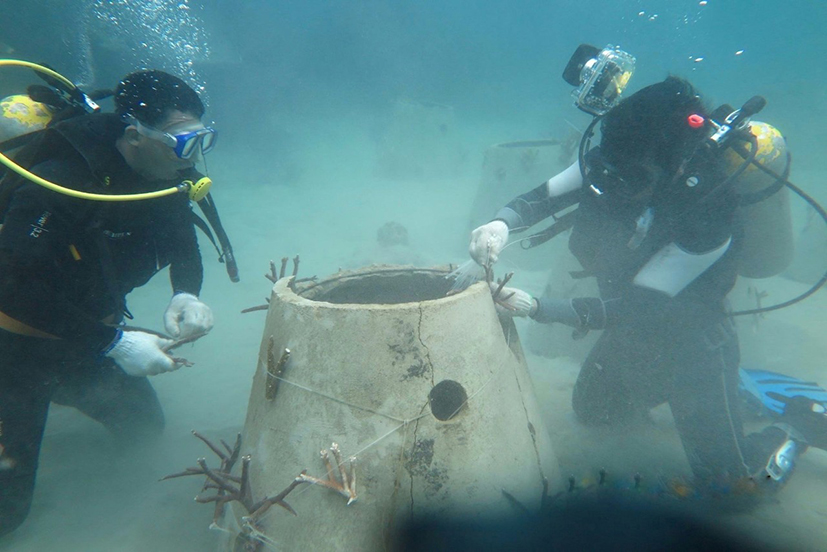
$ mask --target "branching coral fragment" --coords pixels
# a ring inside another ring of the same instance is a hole
[[[245,508],[249,515],[241,517],[241,530],[236,536],[234,550],[242,550],[246,552],[258,552],[263,545],[272,546],[273,540],[262,532],[261,518],[273,505],[278,505],[294,515],[298,514],[284,499],[298,486],[304,483],[321,485],[334,490],[348,498],[348,505],[356,500],[355,458],[349,458],[349,474],[342,461],[338,445],[334,442],[328,450],[320,451],[327,470],[327,479],[321,479],[306,475],[306,469],[301,472],[285,489],[276,495],[265,497],[259,501],[254,500],[250,482],[250,470],[251,456],[240,456],[241,436],[239,433],[233,448],[222,440],[221,448],[194,430],[192,434],[205,443],[221,460],[220,468],[211,469],[204,458],[197,459],[198,467],[188,467],[185,471],[167,476],[160,480],[165,480],[187,476],[205,476],[206,480],[201,492],[195,499],[198,503],[215,503],[213,519],[210,528],[221,528],[218,524],[223,515],[225,505],[235,500]],[[235,476],[231,472],[239,457],[241,461],[241,475]],[[336,462],[336,468],[331,464],[330,457],[331,452]],[[338,469],[341,479],[341,484],[336,478],[335,473]],[[205,491],[215,491],[215,494],[205,495]]]
[[[200,503],[215,503],[215,510],[211,527],[218,527],[218,522],[223,514],[224,507],[228,502],[236,501],[243,505],[250,515],[247,519],[248,524],[255,526],[255,521],[275,503],[296,516],[295,510],[283,499],[301,482],[298,477],[282,492],[274,496],[255,501],[252,494],[249,478],[249,466],[252,458],[248,455],[241,457],[242,467],[240,476],[231,475],[232,469],[239,457],[241,441],[240,433],[233,448],[222,440],[223,450],[195,431],[194,435],[205,443],[221,459],[221,466],[217,469],[210,468],[204,458],[197,459],[198,467],[191,467],[182,472],[166,476],[162,480],[195,475],[206,476],[207,480],[201,491],[216,490],[216,495],[198,495],[195,500]]]
[[[326,487],[335,491],[348,499],[347,505],[351,504],[357,500],[355,469],[356,458],[352,457],[348,459],[349,469],[349,473],[342,460],[340,451],[337,443],[332,443],[330,449],[320,451],[321,458],[324,463],[327,470],[327,479],[322,479],[307,475],[303,472],[296,480]],[[330,460],[331,452],[336,463],[336,467],[333,466]],[[341,481],[337,480],[335,475],[338,470]]]

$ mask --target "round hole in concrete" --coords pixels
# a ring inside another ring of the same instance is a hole
[[[353,274],[341,277],[334,277],[313,286],[300,294],[307,299],[338,304],[393,304],[418,302],[445,298],[454,281],[445,278],[447,272],[439,270],[410,269],[408,270],[387,270]]]
[[[463,386],[458,382],[451,380],[443,380],[434,386],[429,393],[429,400],[432,413],[438,420],[443,421],[449,420],[459,413],[467,400],[467,394]]]

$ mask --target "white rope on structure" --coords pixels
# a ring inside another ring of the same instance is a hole
[[[360,406],[302,385],[268,373],[268,376],[308,392],[347,406],[368,412],[400,423],[399,424],[363,447],[359,451],[349,456],[352,458],[357,458],[368,450],[372,448],[401,429],[406,427],[422,418],[427,416],[430,413],[424,412],[411,418],[404,419],[393,416],[365,407]],[[479,389],[466,398],[458,408],[452,413],[451,417],[457,414],[470,401],[482,392],[499,373],[495,372],[491,376]],[[263,521],[268,518],[275,509],[270,509],[257,519]],[[308,486],[295,492],[293,496],[298,496],[309,490],[313,486]],[[338,469],[343,463],[336,465]],[[261,536],[267,536],[257,531]]]
[[[374,414],[402,423],[406,423],[406,420],[365,407],[355,404],[321,392],[302,385],[268,373],[266,376],[294,386],[310,393],[318,395],[338,403]]]

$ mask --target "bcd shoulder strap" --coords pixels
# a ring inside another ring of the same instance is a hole
[[[208,193],[198,204],[207,220],[209,225],[202,219],[193,213],[194,223],[199,228],[207,235],[219,254],[219,262],[224,263],[229,277],[233,283],[240,280],[238,268],[229,238],[225,231],[218,215],[217,209],[210,193]],[[215,239],[210,231],[210,225],[215,233]],[[215,242],[217,237],[218,244]]]
[[[13,138],[0,144],[0,153],[4,154],[12,149],[23,146],[13,157],[14,162],[24,168],[28,169],[48,159],[56,157],[68,147],[72,147],[61,136],[48,129],[44,129]],[[14,194],[20,187],[26,183],[26,179],[13,172],[4,166],[0,166],[0,224],[2,224]]]

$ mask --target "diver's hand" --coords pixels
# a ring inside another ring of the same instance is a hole
[[[138,331],[122,331],[105,353],[107,357],[112,358],[128,375],[136,377],[154,375],[179,369],[180,365],[171,358],[164,352],[164,348],[172,346],[175,342],[149,333]]]
[[[184,339],[195,335],[207,333],[212,329],[214,321],[211,309],[194,295],[187,293],[177,293],[172,298],[164,314],[164,322],[166,330],[169,334],[177,339]]]
[[[481,266],[490,266],[497,262],[499,254],[507,242],[509,234],[508,226],[502,220],[495,220],[479,227],[472,231],[469,247],[469,254],[474,261]]]
[[[503,287],[494,299],[495,307],[499,314],[514,317],[529,317],[534,315],[537,309],[537,301],[528,293],[517,288]],[[496,294],[499,285],[492,282],[490,286],[492,294]]]

